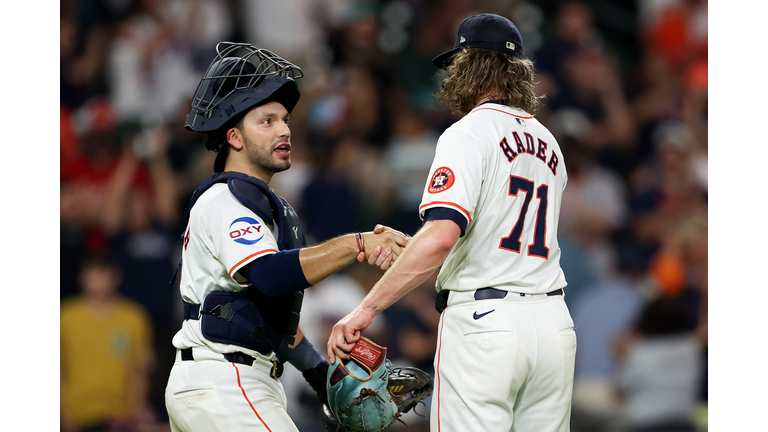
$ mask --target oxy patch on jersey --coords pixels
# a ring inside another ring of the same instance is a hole
[[[261,232],[262,226],[256,219],[249,217],[242,217],[234,220],[229,227],[229,237],[235,242],[246,245],[252,245],[258,242],[264,237],[264,233]]]
[[[439,167],[434,173],[431,178],[429,187],[428,188],[428,192],[432,194],[442,192],[450,188],[454,184],[455,178],[454,174],[450,168],[446,167]]]

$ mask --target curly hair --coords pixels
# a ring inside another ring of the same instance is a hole
[[[481,97],[489,96],[493,99],[506,101],[507,105],[521,109],[534,116],[538,112],[542,97],[536,96],[534,89],[534,65],[530,60],[511,56],[499,51],[481,48],[470,48],[455,54],[452,62],[445,71],[445,77],[441,84],[437,98],[447,104],[452,111],[466,114],[476,107]]]

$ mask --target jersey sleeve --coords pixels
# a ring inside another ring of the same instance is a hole
[[[278,247],[270,225],[266,224],[259,216],[243,205],[233,196],[227,192],[220,194],[208,207],[212,210],[206,213],[209,219],[204,222],[211,244],[213,255],[217,257],[225,267],[230,277],[242,286],[250,285],[246,278],[237,272],[246,265],[262,256],[277,253]]]
[[[447,207],[435,207],[426,210],[422,221],[425,223],[430,220],[452,220],[461,228],[461,235],[462,237],[465,233],[468,222],[466,218],[458,211]]]
[[[447,130],[440,138],[437,145],[436,152],[424,190],[421,203],[419,207],[419,214],[422,221],[429,209],[440,208],[446,208],[454,210],[466,219],[467,224],[473,220],[473,215],[476,208],[484,174],[484,167],[487,162],[486,150],[477,137],[464,132]]]

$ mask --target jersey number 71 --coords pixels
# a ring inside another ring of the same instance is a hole
[[[516,223],[509,236],[502,238],[498,248],[518,253],[522,252],[520,239],[523,229],[525,218],[531,201],[533,196],[534,186],[534,182],[524,178],[515,176],[510,176],[510,180],[509,195],[517,197],[520,191],[524,191],[525,195],[524,202]],[[548,186],[542,183],[536,190],[536,196],[539,201],[539,205],[537,210],[533,243],[528,246],[527,252],[529,256],[535,256],[547,259],[549,250],[545,243],[546,239],[546,221]]]

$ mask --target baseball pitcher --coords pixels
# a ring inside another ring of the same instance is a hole
[[[441,134],[418,212],[425,223],[404,252],[357,308],[335,325],[327,345],[329,359],[333,362],[337,356],[344,359],[375,316],[438,271],[436,307],[441,314],[434,361],[435,375],[430,418],[431,431],[565,432],[569,429],[576,340],[572,319],[564,301],[565,278],[561,268],[557,232],[562,196],[568,179],[562,152],[552,133],[535,118],[539,102],[534,92],[534,64],[524,56],[522,38],[514,23],[496,14],[481,14],[469,17],[460,24],[454,49],[434,58],[433,64],[446,72],[438,97],[464,116]]]

